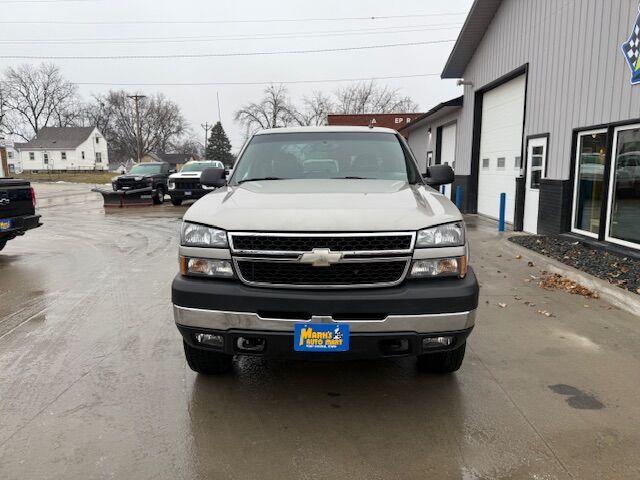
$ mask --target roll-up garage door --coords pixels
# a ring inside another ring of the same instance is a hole
[[[455,164],[456,140],[456,123],[449,125],[442,128],[441,159],[441,164],[445,164],[454,168]],[[451,198],[451,185],[445,186],[445,195],[449,198]]]
[[[515,200],[515,178],[519,176],[522,163],[521,159],[525,97],[525,75],[517,78],[488,91],[483,95],[479,169],[478,204],[478,212],[497,219],[499,215],[499,199],[501,193],[506,193],[507,198],[505,219],[509,222],[514,222]]]

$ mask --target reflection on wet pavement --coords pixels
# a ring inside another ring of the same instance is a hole
[[[531,269],[502,253],[493,231],[480,220],[470,217],[473,263],[484,288],[479,318],[462,371],[451,377],[418,375],[411,359],[369,362],[319,363],[238,359],[233,374],[218,378],[198,377],[185,366],[180,337],[172,322],[169,285],[177,269],[176,255],[180,219],[186,208],[163,206],[105,213],[96,194],[86,194],[87,186],[37,185],[44,227],[10,243],[0,256],[0,479],[62,478],[209,479],[354,478],[358,479],[639,478],[640,433],[632,420],[639,417],[637,374],[640,366],[637,319],[592,299],[587,310],[583,299],[557,292],[547,292],[523,281]],[[540,318],[514,296],[530,299],[554,311],[555,319]],[[580,336],[599,346],[589,350],[571,340]]]

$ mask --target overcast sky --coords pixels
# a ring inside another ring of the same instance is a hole
[[[0,0],[0,55],[51,56],[97,56],[192,54],[321,49],[446,40],[455,40],[473,0],[404,0],[400,2],[385,0],[324,0],[320,1],[280,0],[270,2],[254,0],[175,0]],[[373,77],[440,73],[453,45],[449,43],[339,52],[216,58],[50,60],[59,65],[68,79],[78,83],[113,83],[109,86],[79,85],[82,97],[116,88],[125,83],[268,82]],[[223,123],[235,148],[241,147],[244,132],[233,120],[234,112],[246,102],[259,99],[264,85],[208,86],[125,86],[131,92],[151,93],[161,91],[180,105],[194,132],[201,135],[201,123],[217,121],[216,91],[220,97]],[[424,111],[461,93],[454,81],[433,76],[379,81],[401,89],[403,94],[410,95]],[[295,102],[313,90],[332,91],[346,83],[314,83],[287,86]],[[0,60],[0,69],[26,62],[38,63],[42,60]],[[413,17],[359,20],[352,17],[394,16],[409,15]],[[246,20],[307,19],[300,21],[250,23]],[[181,39],[173,43],[136,40],[141,38]],[[194,42],[179,37],[208,37],[223,37]],[[222,21],[230,23],[171,23],[178,21]],[[65,40],[82,41],[99,40],[88,43],[55,43]],[[285,34],[290,38],[259,38]],[[360,32],[367,29],[377,29],[375,34]],[[341,35],[326,35],[331,31],[340,31]]]

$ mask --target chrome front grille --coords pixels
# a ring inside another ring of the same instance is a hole
[[[313,234],[230,232],[229,237],[236,272],[243,283],[254,286],[288,288],[371,288],[397,285],[403,281],[409,268],[415,241],[415,232],[358,233],[354,234]],[[306,263],[308,254],[329,254],[330,262]]]
[[[267,254],[291,253],[300,254],[314,249],[323,248],[338,252],[342,252],[346,255],[359,254],[373,254],[412,253],[415,239],[415,234],[411,232],[336,234],[289,234],[267,233],[253,233],[239,232],[230,234],[231,249],[236,253]]]

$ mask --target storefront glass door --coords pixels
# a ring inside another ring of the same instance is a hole
[[[581,133],[578,137],[577,154],[575,172],[573,214],[572,230],[576,232],[596,238],[599,232],[604,186],[604,174],[606,159],[607,130],[601,130]]]
[[[615,129],[613,151],[613,160],[610,178],[608,206],[607,229],[606,240],[636,248],[640,245],[640,125],[620,127]]]

